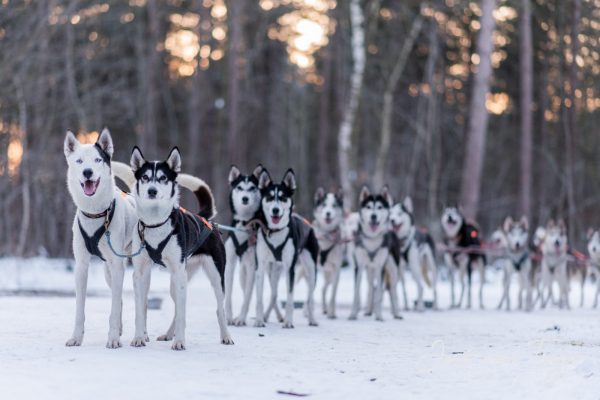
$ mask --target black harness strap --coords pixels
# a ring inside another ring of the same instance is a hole
[[[335,243],[332,245],[327,249],[321,250],[319,253],[320,264],[323,265],[325,264],[330,253],[336,245],[336,243]]]
[[[173,235],[175,231],[173,229],[165,239],[160,242],[156,248],[151,247],[144,239],[145,248],[153,262],[164,267],[166,267],[162,259],[162,253],[164,249]]]
[[[529,256],[529,254],[528,252],[524,252],[524,253],[517,261],[513,261],[513,264],[515,268],[517,271],[521,271],[522,266]]]
[[[105,217],[105,222],[96,231],[92,236],[89,236],[84,229],[79,218],[78,219],[78,225],[83,238],[86,249],[92,255],[97,256],[104,261],[106,261],[99,249],[99,243],[102,237],[105,233],[113,218],[115,210],[116,199],[113,199],[108,209],[99,214],[91,214],[81,211],[83,215],[89,218],[95,219]]]
[[[355,245],[363,249],[367,254],[371,262],[373,262],[373,261],[376,256],[378,252],[379,248],[375,250],[371,251],[370,251],[365,247],[363,246],[363,242],[361,237],[362,231],[362,229],[359,225],[359,229],[357,233],[357,238],[355,241]]]
[[[275,247],[268,241],[270,240],[264,240],[267,245],[267,246],[271,251],[276,261],[281,262],[282,260],[282,253],[285,246],[287,242],[291,237],[292,239],[292,232],[291,227],[288,232],[288,234],[284,240],[279,246]]]

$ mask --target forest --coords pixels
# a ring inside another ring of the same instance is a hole
[[[104,126],[109,128],[115,141],[115,160],[127,162],[136,143],[148,158],[164,159],[173,145],[182,149],[183,171],[199,176],[211,184],[218,201],[218,222],[229,222],[227,174],[232,163],[247,172],[261,162],[277,180],[291,166],[297,174],[296,211],[310,218],[316,187],[344,188],[348,210],[356,206],[358,190],[365,184],[376,190],[387,183],[397,200],[409,195],[414,199],[417,222],[439,238],[441,211],[445,205],[457,204],[489,234],[507,216],[528,216],[533,226],[544,224],[551,218],[564,218],[574,247],[583,245],[588,228],[599,226],[600,122],[600,0],[253,0],[111,0],[0,0],[0,256],[69,256],[74,207],[67,190],[63,141],[68,128],[83,142],[93,143]]]

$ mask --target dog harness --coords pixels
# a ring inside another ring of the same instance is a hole
[[[181,250],[181,262],[196,254],[209,237],[213,231],[213,225],[201,216],[194,214],[182,208],[174,209],[164,222],[154,225],[149,225],[145,224],[140,220],[138,226],[138,232],[140,239],[144,245],[149,256],[154,263],[166,267],[162,259],[162,254],[171,237],[175,235]],[[157,228],[171,221],[173,230],[154,248],[148,244],[144,237],[144,231],[148,228]]]
[[[522,256],[518,259],[516,261],[511,259],[511,260],[516,271],[521,271],[522,266],[524,262],[528,259],[529,255],[529,253],[528,252],[524,252]]]
[[[256,231],[254,228],[251,233],[248,233],[248,239],[240,243],[235,233],[231,233],[230,236],[234,245],[236,255],[241,258],[244,253],[248,250],[248,248],[256,243]],[[234,228],[237,224],[237,222],[242,222],[243,226],[247,226],[249,221],[240,221],[233,218],[232,224],[231,224]]]
[[[335,246],[341,243],[341,238],[340,229],[339,227],[334,230],[328,233],[327,232],[327,236],[333,236],[333,239],[330,239],[333,244],[328,248],[327,249],[323,249],[319,251],[319,260],[321,265],[325,264],[329,255]]]
[[[362,228],[359,224],[359,226],[355,241],[355,245],[360,248],[364,249],[368,256],[370,261],[372,262],[376,256],[380,248],[370,251],[363,245],[362,234]],[[395,239],[390,235],[385,233],[384,238],[382,245],[383,248],[387,247],[389,249],[396,248],[398,247],[391,242]],[[396,240],[397,242],[397,237]]]
[[[85,217],[92,219],[104,218],[105,220],[103,224],[96,230],[92,236],[89,236],[84,229],[79,218],[78,219],[78,225],[86,248],[89,253],[98,257],[104,261],[106,261],[99,249],[99,243],[103,235],[106,233],[115,213],[115,209],[116,199],[113,200],[108,208],[99,214],[91,214],[80,210]]]
[[[292,263],[294,265],[298,256],[305,246],[312,228],[310,226],[307,221],[302,218],[293,215],[290,219],[288,234],[284,240],[279,246],[275,247],[267,239],[265,242],[272,253],[277,262],[282,262],[282,252],[287,242],[288,242],[291,238],[296,250]],[[266,234],[269,235],[277,230],[271,230]]]

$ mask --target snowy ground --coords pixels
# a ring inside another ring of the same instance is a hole
[[[3,344],[0,348],[0,391],[2,399],[42,398],[47,399],[161,398],[218,399],[283,399],[292,396],[277,391],[306,394],[315,399],[411,399],[506,399],[557,398],[600,399],[600,310],[590,310],[592,288],[588,287],[587,308],[564,311],[553,309],[531,313],[495,311],[500,294],[499,276],[492,276],[486,288],[487,310],[459,310],[404,314],[404,321],[391,320],[388,312],[384,323],[363,317],[357,321],[347,321],[352,289],[351,271],[344,270],[341,284],[339,320],[331,321],[321,317],[317,328],[308,327],[300,311],[295,312],[295,330],[283,330],[278,323],[270,322],[266,328],[230,328],[236,346],[219,345],[214,300],[207,279],[200,274],[191,285],[188,297],[187,352],[173,352],[168,343],[152,341],[144,348],[129,347],[134,321],[131,269],[127,272],[125,285],[123,349],[111,350],[104,348],[108,327],[109,298],[100,264],[91,268],[85,340],[81,348],[65,348],[64,343],[71,333],[74,313],[72,274],[66,271],[68,260],[20,260],[0,259],[0,293],[0,330]],[[148,329],[153,340],[165,330],[172,316],[172,305],[168,297],[168,274],[155,269],[150,295],[166,299],[161,310],[149,311]],[[15,296],[12,290],[19,289],[37,290],[38,296]],[[448,287],[442,283],[440,297],[445,308],[449,298]],[[571,303],[577,304],[578,293],[575,287]]]

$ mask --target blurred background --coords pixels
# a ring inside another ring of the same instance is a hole
[[[128,162],[132,145],[139,144],[147,158],[162,159],[175,144],[183,151],[183,171],[203,177],[217,193],[220,223],[229,221],[227,172],[232,163],[247,172],[261,161],[278,180],[288,166],[294,168],[298,177],[297,211],[311,217],[313,192],[319,185],[329,189],[342,185],[352,207],[361,184],[377,189],[386,182],[398,200],[409,193],[415,199],[417,222],[437,233],[443,206],[460,203],[469,217],[477,219],[486,235],[508,215],[528,215],[535,226],[555,217],[566,218],[572,242],[582,244],[588,227],[600,223],[598,208],[600,99],[600,0],[429,0],[268,0],[122,1],[52,0],[44,1],[0,0],[0,255],[31,256],[36,255],[69,256],[74,207],[66,189],[66,165],[62,148],[66,129],[74,130],[82,142],[94,142],[103,125],[112,130],[116,160]]]

